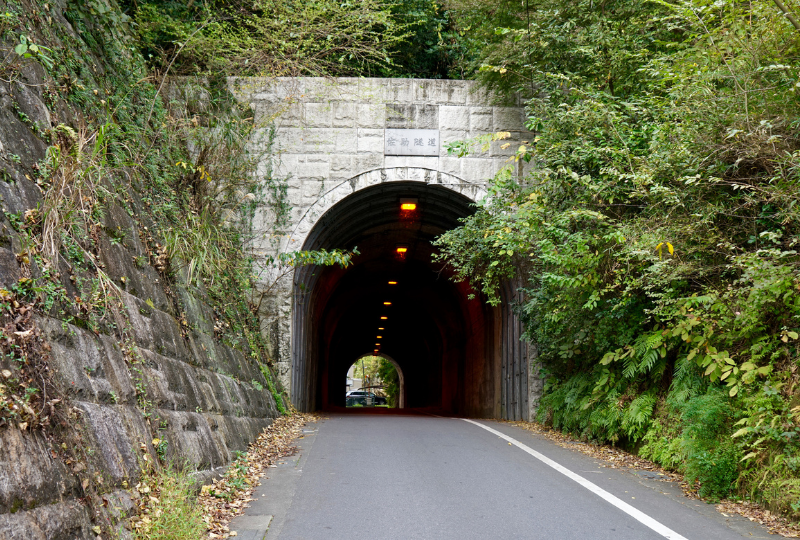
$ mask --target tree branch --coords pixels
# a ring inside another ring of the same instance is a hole
[[[786,6],[782,0],[773,0],[776,6],[782,11],[784,15],[793,25],[800,32],[800,23]]]

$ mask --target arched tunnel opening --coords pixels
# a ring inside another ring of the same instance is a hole
[[[433,261],[433,240],[442,233],[458,226],[460,219],[473,213],[472,200],[446,187],[418,182],[391,181],[362,189],[339,201],[318,220],[306,239],[303,249],[359,249],[350,267],[306,267],[295,270],[293,299],[292,362],[292,400],[297,409],[308,411],[345,406],[344,380],[353,360],[368,354],[380,354],[393,359],[404,377],[403,407],[435,410],[450,414],[478,417],[523,417],[522,413],[509,415],[502,380],[508,371],[503,360],[503,345],[509,338],[506,309],[490,306],[465,284],[452,282],[446,266]],[[411,200],[417,206],[413,211],[401,210],[401,203]],[[521,386],[515,399],[521,404]]]
[[[346,383],[344,387],[347,394],[346,406],[383,406],[387,408],[405,408],[405,381],[402,368],[395,360],[385,353],[373,351],[371,354],[362,356],[353,363],[348,370]]]

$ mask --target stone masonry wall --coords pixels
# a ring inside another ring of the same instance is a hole
[[[55,309],[35,316],[35,335],[40,335],[48,354],[50,372],[68,409],[64,413],[69,421],[50,430],[32,430],[22,423],[0,426],[0,539],[104,539],[113,527],[124,537],[128,535],[118,521],[134,508],[130,490],[138,481],[143,456],[155,461],[154,435],[167,441],[165,460],[186,461],[201,481],[232,460],[234,451],[243,450],[279,414],[266,381],[243,339],[223,342],[215,332],[215,313],[204,291],[191,286],[180,275],[168,284],[151,264],[144,238],[158,236],[132,177],[123,173],[111,180],[124,195],[105,206],[101,223],[95,230],[101,266],[117,286],[124,290],[122,309],[129,339],[123,342],[108,320],[99,333],[72,324]],[[33,60],[19,61],[9,47],[2,49],[4,68],[16,61],[13,77],[0,83],[0,290],[10,291],[25,277],[37,278],[42,271],[24,255],[31,249],[13,222],[42,204],[42,191],[34,179],[50,142],[44,133],[62,123],[78,130],[84,125],[83,110],[59,98],[41,65]],[[66,2],[55,1],[42,6],[26,3],[19,12],[30,16],[28,36],[64,56],[83,38],[65,17]],[[102,75],[108,68],[104,58],[90,56],[81,73],[83,86],[103,88]],[[65,259],[60,266],[62,284],[71,296],[78,294],[71,266]],[[16,360],[0,356],[0,373],[14,369]],[[137,385],[143,386],[146,397],[137,399]],[[145,415],[139,399],[151,402]],[[137,348],[137,362],[125,347]]]

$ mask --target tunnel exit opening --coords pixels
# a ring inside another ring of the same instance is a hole
[[[307,236],[302,250],[345,248],[360,250],[349,269],[310,267],[296,269],[294,280],[292,332],[292,401],[298,409],[307,411],[347,405],[342,383],[354,358],[372,354],[390,359],[404,379],[401,407],[434,410],[447,414],[496,418],[522,418],[527,385],[524,350],[512,342],[519,341],[519,333],[509,326],[510,308],[489,306],[465,284],[452,282],[448,269],[433,260],[434,239],[474,211],[473,201],[447,186],[412,181],[389,181],[361,189],[341,199],[319,218]]]
[[[386,354],[378,354],[372,353],[363,355],[349,367],[346,374],[345,383],[346,406],[385,406],[389,408],[405,408],[405,380],[402,369],[396,361]]]

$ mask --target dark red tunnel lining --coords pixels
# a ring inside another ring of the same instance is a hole
[[[302,249],[358,248],[360,252],[349,269],[309,267],[296,270],[293,315],[293,402],[301,411],[344,405],[346,371],[356,359],[374,350],[378,326],[384,327],[380,350],[391,356],[403,370],[406,390],[405,405],[410,408],[432,408],[453,414],[486,417],[501,417],[501,367],[502,309],[487,306],[480,298],[470,299],[468,286],[451,282],[447,269],[432,261],[433,241],[440,233],[458,226],[459,220],[473,212],[471,200],[445,187],[414,182],[391,182],[360,190],[332,207],[316,224]],[[401,215],[400,198],[417,198],[419,207],[413,216]],[[402,260],[395,254],[398,243],[409,248]],[[384,325],[379,324],[381,314],[389,317]]]

